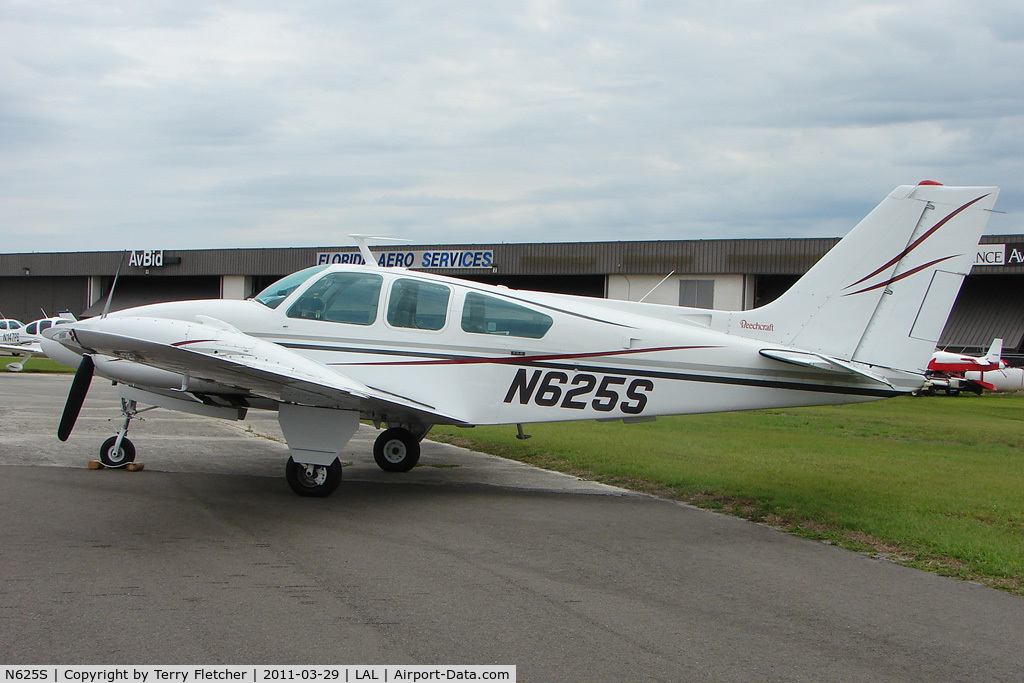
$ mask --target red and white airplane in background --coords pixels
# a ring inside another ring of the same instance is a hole
[[[972,356],[937,350],[933,355],[927,369],[932,372],[961,373],[969,371],[983,372],[1007,367],[1006,363],[1001,360],[1003,342],[1002,338],[995,338],[993,342],[985,356]]]
[[[299,495],[324,496],[336,490],[342,475],[339,454],[363,418],[386,428],[376,440],[373,457],[383,470],[408,471],[418,462],[421,440],[435,423],[462,426],[579,420],[650,421],[656,416],[875,400],[917,391],[996,200],[997,187],[948,187],[930,182],[897,188],[779,299],[753,311],[721,311],[513,290],[423,272],[379,267],[364,241],[359,245],[367,265],[321,265],[289,275],[248,301],[215,300],[172,302],[144,306],[50,328],[43,346],[48,357],[78,368],[57,435],[68,439],[94,373],[118,382],[122,402],[123,426],[101,446],[101,460],[109,466],[128,463],[136,451],[125,435],[139,403],[240,420],[250,409],[275,409],[291,454],[285,469],[288,482]]]
[[[941,390],[951,395],[957,395],[962,389],[980,394],[982,390],[996,391],[1001,389],[995,384],[987,380],[984,373],[1007,369],[1007,363],[1001,359],[1003,339],[996,337],[985,356],[973,356],[938,350],[934,353],[928,365],[928,381],[922,389],[922,393],[934,394],[936,390]]]

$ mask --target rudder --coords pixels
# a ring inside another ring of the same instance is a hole
[[[779,299],[761,308],[735,314],[729,332],[879,367],[919,372],[925,367],[946,322],[962,282],[971,267],[976,246],[998,195],[997,187],[949,187],[933,184],[898,187]]]

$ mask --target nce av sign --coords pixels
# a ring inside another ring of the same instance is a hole
[[[377,265],[383,267],[450,269],[491,269],[494,261],[493,250],[418,250],[416,251],[395,251],[383,252],[378,255]],[[364,264],[364,260],[359,252],[349,251],[337,251],[333,252],[318,252],[315,265],[334,264]]]
[[[1024,265],[1024,244],[980,244],[975,253],[974,266],[1005,266]]]

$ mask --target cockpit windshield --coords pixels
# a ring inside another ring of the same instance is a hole
[[[254,300],[270,308],[275,308],[299,286],[306,282],[314,275],[325,269],[329,266],[325,264],[304,269],[287,276],[275,282],[255,296]]]

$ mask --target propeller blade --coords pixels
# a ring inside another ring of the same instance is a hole
[[[77,370],[70,389],[58,429],[58,438],[62,441],[66,441],[69,437],[76,422],[90,385],[94,370],[94,363],[91,355],[83,355],[82,359]]]

